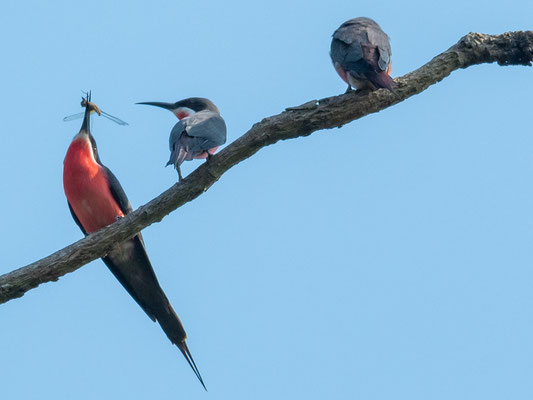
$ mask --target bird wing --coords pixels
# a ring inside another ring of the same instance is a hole
[[[364,59],[362,44],[367,41],[363,30],[360,28],[358,24],[351,24],[349,25],[343,24],[340,28],[335,31],[331,45],[330,55],[334,63],[339,65],[343,70],[361,73],[370,71],[369,65]]]
[[[345,41],[338,39],[334,37],[331,44],[330,54],[334,64],[338,64],[345,70],[350,70],[355,68],[359,69],[358,65],[363,61],[363,52],[360,43],[356,42],[352,43],[346,43]]]
[[[347,44],[358,43],[365,43],[367,40],[365,29],[366,30],[368,24],[358,19],[354,19],[346,22],[339,27],[333,34],[333,38],[341,41]]]
[[[188,149],[189,145],[194,144],[194,140],[186,134],[186,126],[182,119],[173,127],[169,139],[169,147],[171,152],[169,160],[166,165],[175,165],[176,169],[184,160],[193,160],[193,155],[189,153]]]
[[[141,234],[140,233],[133,238],[118,244],[102,259],[106,265],[117,279],[132,297],[152,320],[156,321],[156,313],[153,305],[146,301],[147,298],[163,297],[163,304],[169,303],[160,288],[156,277],[147,255]],[[122,211],[125,215],[131,212],[132,208],[123,189],[114,174],[107,167],[103,167],[108,179],[110,192]],[[69,209],[74,220],[86,237],[87,232],[82,225],[69,202],[68,203]]]
[[[163,293],[160,287],[145,249],[145,247],[139,234],[132,238],[115,246],[106,256],[102,258],[103,261],[116,278],[148,316],[151,320],[156,321],[156,313],[154,309],[154,305],[149,303],[155,303],[156,298],[160,297]]]
[[[144,241],[140,233],[133,238],[118,244],[102,259],[117,279],[145,312],[151,319],[155,321],[155,316],[154,307],[147,301],[150,297],[159,296],[161,291],[154,271],[145,249]],[[110,192],[121,210],[125,215],[129,214],[133,209],[119,181],[109,168],[102,165],[107,177]]]
[[[390,63],[392,54],[391,49],[389,38],[382,30],[372,26],[367,29],[368,41],[371,46],[377,48],[379,53],[378,66],[382,71],[386,71]]]
[[[182,134],[186,129],[185,124],[182,120],[179,120],[172,129],[169,138],[169,148],[172,152],[175,146],[177,142],[178,143],[180,138]]]
[[[365,18],[359,18],[347,22],[334,32],[331,47],[331,56],[334,63],[338,63],[344,70],[362,73],[373,71],[376,72],[385,71],[390,63],[391,53],[389,38],[376,23]]]
[[[206,150],[224,144],[226,141],[226,125],[222,117],[218,113],[210,111],[203,111],[192,115],[192,116],[186,119],[186,131],[189,136],[202,139],[198,141],[199,150]]]
[[[152,321],[158,322],[172,343],[178,346],[182,352],[201,383],[205,386],[198,370],[187,348],[185,341],[187,335],[181,322],[170,303],[159,283],[147,254],[141,232],[132,238],[116,245],[111,250],[102,260],[116,278]],[[131,212],[132,208],[123,189],[115,175],[106,167],[102,165],[107,175],[111,194],[125,215]]]
[[[167,165],[175,165],[179,166],[184,160],[191,160],[199,153],[224,144],[226,140],[226,126],[224,121],[218,113],[209,111],[201,111],[181,120],[173,127],[169,139],[169,146],[171,153],[170,158]]]
[[[130,213],[133,209],[120,183],[116,177],[111,171],[110,169],[102,165],[101,165],[105,172],[106,173],[110,191],[114,199],[117,203],[122,212],[126,215]]]

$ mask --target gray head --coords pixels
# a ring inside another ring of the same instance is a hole
[[[141,102],[136,104],[150,105],[163,108],[168,110],[172,112],[180,119],[187,117],[195,113],[203,111],[211,111],[220,114],[219,110],[213,102],[206,98],[194,97],[181,100],[174,103],[154,102]]]

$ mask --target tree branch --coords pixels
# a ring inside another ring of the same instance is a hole
[[[280,114],[266,118],[254,125],[249,131],[198,168],[179,184],[173,186],[151,201],[117,222],[42,259],[4,275],[0,276],[0,304],[21,296],[29,290],[45,282],[55,281],[67,273],[72,272],[89,262],[108,253],[115,243],[126,240],[153,223],[161,221],[166,215],[202,194],[233,166],[253,155],[262,148],[283,140],[309,135],[318,130],[339,127],[352,121],[387,108],[425,90],[446,77],[455,70],[478,64],[496,62],[500,65],[531,65],[533,58],[533,31],[519,31],[495,35],[471,33],[462,38],[458,43],[420,68],[397,79],[396,95],[384,89],[369,93],[351,92],[343,95],[310,101],[300,106],[289,108]]]

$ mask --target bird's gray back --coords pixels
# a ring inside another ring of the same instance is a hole
[[[388,36],[383,31],[376,22],[368,18],[360,17],[348,21],[343,24],[334,32],[331,47],[331,57],[334,63],[338,63],[343,68],[349,70],[351,66],[360,61],[364,58],[363,46],[369,49],[376,48],[379,52],[378,67],[383,71],[387,69],[391,58],[391,49]]]
[[[217,113],[212,111],[203,111],[193,115],[187,119],[186,126],[186,131],[188,135],[202,140],[206,147],[203,150],[222,145],[226,142],[226,137],[227,131],[225,122],[221,116]]]
[[[201,111],[181,120],[176,123],[171,132],[169,139],[169,147],[171,151],[171,161],[177,158],[181,148],[186,152],[184,160],[190,160],[198,153],[221,145],[226,142],[226,125],[223,119],[218,113],[210,111]]]

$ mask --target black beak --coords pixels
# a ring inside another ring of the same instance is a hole
[[[83,100],[86,100],[85,111],[84,118],[80,131],[84,131],[88,133],[90,133],[90,122],[91,106],[90,108],[89,103],[91,99],[91,94],[92,93],[88,92],[86,98]]]
[[[175,104],[174,103],[156,102],[140,102],[135,104],[145,105],[149,105],[158,107],[166,109],[170,111],[171,111],[175,108]]]

